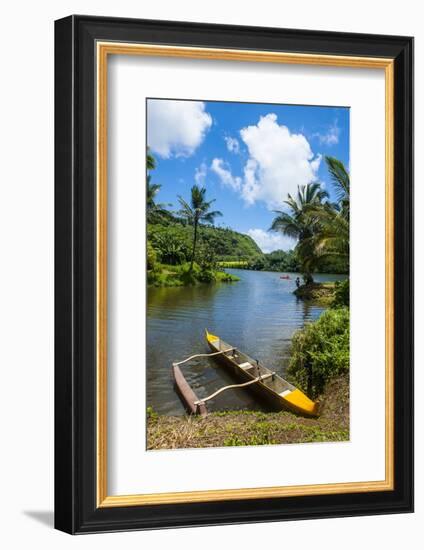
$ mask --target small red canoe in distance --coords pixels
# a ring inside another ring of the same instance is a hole
[[[291,279],[289,275],[284,275],[280,276],[280,279],[290,280]]]

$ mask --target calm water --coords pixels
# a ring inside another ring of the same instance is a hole
[[[184,409],[178,396],[174,391],[171,373],[171,364],[194,354],[208,352],[204,338],[204,329],[219,335],[226,341],[283,375],[287,364],[291,337],[294,331],[320,315],[324,308],[306,304],[293,295],[296,275],[291,275],[291,280],[282,280],[279,273],[229,269],[228,272],[238,275],[242,280],[236,283],[174,288],[148,288],[147,326],[147,404],[160,414],[177,415],[184,414]],[[213,359],[202,358],[181,366],[185,377],[199,397],[205,397],[220,387],[235,382]],[[225,391],[207,405],[210,410],[245,408],[258,410],[262,408],[246,389]],[[331,281],[345,279],[344,275],[314,275],[316,281]]]

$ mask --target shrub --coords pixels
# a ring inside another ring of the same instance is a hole
[[[199,282],[206,283],[214,282],[216,279],[215,272],[209,269],[203,269],[196,277]]]
[[[208,246],[201,244],[197,250],[196,256],[196,260],[200,267],[202,271],[213,270],[217,268],[217,263],[215,254],[214,249]]]
[[[322,392],[327,381],[335,377],[349,372],[349,311],[347,307],[330,309],[323,313],[318,320],[313,323],[308,324],[302,329],[296,332],[292,338],[291,353],[287,374],[294,384],[314,398]]]
[[[218,281],[227,283],[232,282],[236,282],[240,280],[238,276],[228,273],[220,271],[216,273],[216,277]]]
[[[332,307],[336,307],[349,306],[350,286],[348,278],[344,281],[336,281],[335,286],[334,301],[333,299]]]
[[[149,270],[153,269],[157,260],[157,255],[155,250],[150,242],[151,241],[147,241],[147,269]]]

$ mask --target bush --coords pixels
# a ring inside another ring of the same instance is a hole
[[[332,307],[338,307],[349,306],[350,286],[348,278],[344,281],[336,281],[335,286],[334,301],[333,299]]]
[[[147,273],[147,279],[148,285],[159,287],[165,287],[190,286],[202,283],[229,282],[237,281],[240,279],[234,275],[221,271],[217,271],[210,269],[203,269],[196,263],[193,264],[193,270],[190,269],[190,262],[175,266],[157,263],[154,268]]]
[[[222,282],[228,283],[231,282],[236,282],[240,280],[238,276],[228,273],[220,271],[216,272],[216,277],[217,281]]]
[[[349,372],[349,311],[347,307],[330,309],[323,313],[318,320],[313,323],[308,324],[302,329],[296,332],[292,338],[291,355],[287,374],[294,384],[313,398],[317,397],[323,390],[328,380]]]
[[[147,269],[149,270],[153,269],[156,263],[157,259],[157,255],[155,250],[150,242],[151,241],[147,241]]]
[[[202,271],[209,271],[217,269],[217,262],[215,253],[213,248],[209,247],[205,245],[201,244],[198,248],[196,254],[196,261],[199,265]]]
[[[214,282],[216,279],[215,272],[209,269],[204,269],[196,277],[199,282],[206,283]]]

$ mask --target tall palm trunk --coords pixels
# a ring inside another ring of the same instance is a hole
[[[308,270],[306,270],[304,274],[304,278],[305,284],[310,284],[314,283],[314,279],[312,273]]]
[[[198,221],[196,218],[194,221],[194,229],[193,244],[191,262],[190,267],[190,271],[192,271],[195,257],[195,253],[197,240],[197,237]]]

